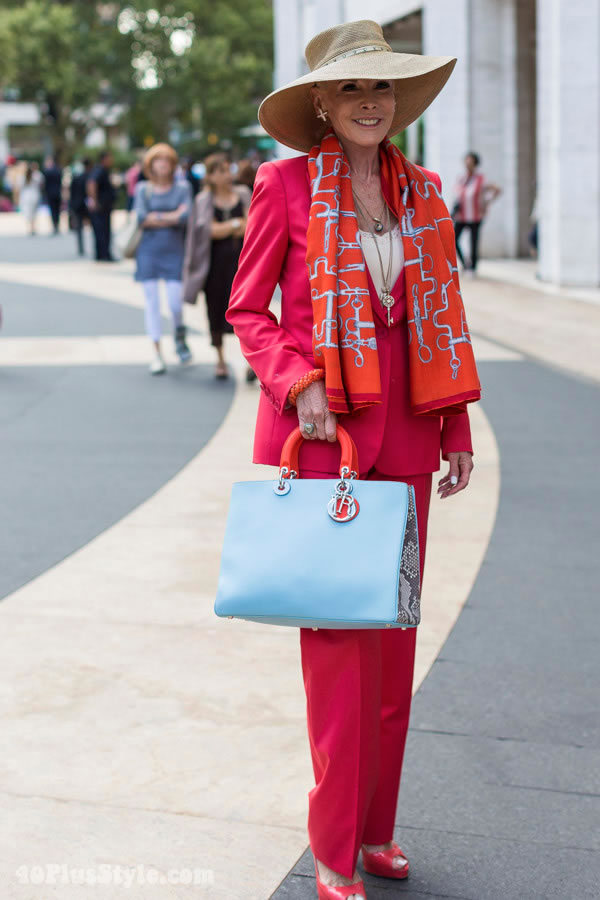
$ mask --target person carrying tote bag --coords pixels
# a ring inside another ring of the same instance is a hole
[[[175,178],[178,160],[175,150],[167,144],[159,143],[149,148],[144,157],[143,168],[147,181],[138,181],[135,189],[134,202],[135,217],[141,230],[141,239],[135,251],[136,265],[135,280],[141,283],[144,291],[146,331],[153,344],[154,356],[149,367],[150,375],[163,375],[167,370],[161,350],[160,280],[164,282],[173,325],[175,350],[181,364],[191,361],[191,352],[186,340],[187,333],[183,318],[183,297],[182,274],[186,226],[192,204],[191,189],[189,183]]]
[[[229,302],[231,289],[241,250],[250,198],[250,189],[244,185],[234,185],[229,161],[224,154],[216,153],[205,159],[207,187],[195,198],[193,217],[187,234],[184,264],[184,300],[195,304],[199,292],[203,290],[205,295],[211,342],[217,353],[216,378],[228,378],[228,371],[224,356],[223,335],[234,331],[225,318]]]
[[[419,570],[422,579],[433,472],[440,468],[440,454],[449,467],[438,483],[438,495],[446,500],[467,487],[473,463],[467,404],[480,399],[480,386],[460,292],[452,220],[442,199],[439,175],[410,163],[389,139],[419,117],[444,86],[456,62],[455,58],[393,53],[377,23],[367,20],[335,26],[313,37],[306,49],[309,73],[268,95],[259,108],[259,121],[271,136],[305,155],[263,164],[258,170],[240,259],[227,316],[262,387],[255,433],[253,462],[278,466],[287,437],[299,427],[304,441],[300,455],[301,479],[339,479],[340,449],[336,439],[339,422],[354,442],[362,482],[399,482],[413,487],[418,530]],[[400,880],[409,874],[408,859],[392,838],[411,700],[416,628],[298,628],[315,786],[309,795],[308,831],[320,899],[366,897],[356,866],[360,852],[366,871]],[[330,558],[330,568],[378,564],[376,540],[365,558]],[[283,295],[279,320],[269,308],[277,283]]]

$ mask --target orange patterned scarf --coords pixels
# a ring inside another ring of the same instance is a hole
[[[480,399],[480,387],[459,286],[453,223],[437,188],[422,170],[411,164],[387,138],[380,144],[380,169],[383,186],[387,188],[389,205],[400,223],[404,250],[407,304],[410,402],[414,414],[447,415],[464,411],[466,403]],[[307,257],[313,304],[313,352],[317,366],[325,368],[325,383],[330,410],[346,414],[381,401],[381,385],[375,328],[365,262],[359,239],[349,166],[338,138],[331,129],[310,152],[308,162],[312,198],[307,236]]]

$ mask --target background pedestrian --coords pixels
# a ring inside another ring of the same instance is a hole
[[[58,235],[60,224],[60,216],[62,200],[62,182],[63,172],[54,157],[48,157],[45,161],[43,172],[44,182],[44,192],[50,212],[53,228],[53,233]]]
[[[183,300],[182,275],[185,241],[185,230],[192,205],[192,190],[187,180],[175,180],[178,159],[175,150],[167,144],[159,143],[149,149],[144,159],[143,169],[146,180],[138,182],[135,190],[134,209],[143,232],[136,256],[137,265],[135,279],[141,282],[144,291],[146,330],[154,345],[155,354],[150,366],[150,374],[163,374],[166,370],[160,347],[161,327],[159,281],[164,281],[175,333],[175,348],[181,363],[189,362],[191,354],[186,342],[186,330],[183,320]]]
[[[246,185],[252,192],[257,172],[257,167],[251,159],[247,158],[240,161],[237,168],[236,183]]]
[[[463,266],[471,275],[475,275],[478,259],[478,248],[480,228],[490,203],[501,193],[501,189],[496,185],[486,181],[485,176],[477,170],[481,162],[478,153],[470,152],[465,157],[465,173],[457,179],[455,186],[455,200],[453,211],[455,237],[457,254]],[[470,233],[470,244],[471,256],[467,265],[460,247],[460,236],[465,227]]]
[[[135,188],[142,171],[142,165],[140,160],[136,160],[132,166],[125,172],[125,181],[127,196],[126,208],[128,213],[132,211],[134,204]]]
[[[184,292],[187,302],[194,302],[199,291],[204,289],[212,344],[217,352],[216,378],[227,378],[229,373],[224,355],[223,335],[234,331],[225,316],[242,246],[251,191],[244,185],[234,185],[230,162],[223,153],[215,153],[205,159],[205,187],[195,200],[193,221],[189,230],[184,269]]]
[[[180,169],[180,177],[187,180],[191,187],[194,199],[199,192],[202,186],[201,180],[193,171],[194,160],[190,157],[185,157],[181,160]]]
[[[89,221],[89,214],[87,204],[87,182],[90,176],[92,165],[90,158],[85,158],[80,166],[80,170],[72,178],[69,191],[69,210],[72,230],[76,233],[78,252],[79,256],[84,256],[84,251],[83,232],[86,221]]]
[[[17,160],[15,156],[11,155],[7,157],[3,175],[3,189],[9,193],[14,208],[19,207],[19,197],[20,189],[23,183],[27,168],[27,162],[23,160]]]
[[[87,203],[95,239],[95,257],[97,261],[115,262],[111,254],[111,219],[116,193],[110,176],[113,159],[110,151],[104,151],[99,156],[97,165],[91,169],[87,182]]]
[[[35,223],[38,209],[41,203],[44,180],[37,162],[33,162],[28,165],[20,187],[19,200],[20,210],[24,217],[29,228],[29,235],[35,235]]]

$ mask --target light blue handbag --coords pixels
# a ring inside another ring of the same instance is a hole
[[[338,425],[337,434],[342,448],[339,479],[299,479],[298,453],[304,440],[298,427],[290,434],[282,451],[279,478],[271,481],[237,482],[233,486],[222,555],[215,609],[216,616],[245,619],[270,624],[331,629],[405,627],[418,626],[420,619],[420,582],[419,551],[414,487],[399,482],[358,480],[357,449],[348,433]]]

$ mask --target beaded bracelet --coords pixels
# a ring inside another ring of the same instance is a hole
[[[311,384],[324,378],[325,374],[324,369],[315,369],[310,371],[300,378],[292,387],[289,392],[288,397],[289,402],[295,407],[297,396]]]

